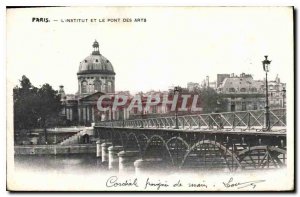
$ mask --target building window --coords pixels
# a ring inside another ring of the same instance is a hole
[[[251,91],[253,92],[257,92],[257,88],[252,88]]]
[[[97,80],[95,80],[94,83],[94,88],[95,92],[100,92],[101,90],[101,85],[102,85],[101,81]]]
[[[246,102],[242,102],[242,111],[246,111],[247,110],[246,107]]]
[[[232,112],[235,111],[235,103],[233,101],[231,104],[231,110]]]
[[[269,88],[271,90],[273,90],[273,85],[270,85]]]
[[[95,62],[98,62],[98,59],[96,59]]]
[[[112,84],[113,83],[109,82],[107,84],[107,90],[108,92],[112,92]]]
[[[257,103],[254,103],[253,105],[253,109],[256,110],[257,110]]]
[[[152,111],[152,113],[157,113],[157,106],[153,106]]]
[[[229,88],[229,92],[235,92],[235,89],[233,88]]]
[[[246,88],[242,88],[241,87],[240,92],[246,92]]]
[[[86,81],[82,81],[81,86],[81,92],[83,93],[87,93],[87,82]]]

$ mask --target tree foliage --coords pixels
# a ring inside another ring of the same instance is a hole
[[[224,97],[222,94],[216,92],[213,88],[207,87],[200,88],[199,86],[199,88],[195,88],[191,91],[185,90],[182,91],[188,92],[195,95],[199,95],[199,100],[197,105],[200,105],[203,109],[203,113],[223,112],[226,111],[226,107],[228,102]]]
[[[194,89],[190,91],[186,88],[179,88],[180,90],[180,94],[186,94],[199,95],[198,99],[197,106],[202,107],[203,110],[202,113],[224,112],[225,112],[227,107],[228,102],[225,98],[223,94],[217,93],[213,88],[207,87],[199,88],[201,87],[195,87]],[[174,90],[169,90],[169,94],[174,94]]]
[[[60,97],[57,91],[53,90],[53,89],[49,84],[45,84],[38,88],[33,86],[30,81],[26,76],[22,76],[22,78],[20,81],[20,86],[16,86],[13,90],[14,112],[14,123],[15,131],[23,130],[28,131],[33,128],[44,128],[45,132],[45,139],[46,137],[46,127],[56,123],[57,118],[62,106],[61,107]]]

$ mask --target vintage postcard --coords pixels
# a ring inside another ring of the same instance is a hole
[[[294,7],[20,7],[6,7],[6,16],[7,123],[7,190],[12,191],[290,191],[294,190],[294,131]]]

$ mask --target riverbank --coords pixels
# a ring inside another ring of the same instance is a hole
[[[58,145],[22,145],[14,146],[14,155],[51,155],[70,154],[90,153],[96,153],[96,145],[94,144],[78,144],[76,145],[70,145],[66,146]]]

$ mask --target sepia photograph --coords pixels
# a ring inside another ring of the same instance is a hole
[[[293,191],[295,187],[294,148],[296,144],[294,122],[294,7],[166,7],[130,7],[97,6],[93,7],[6,7],[6,76],[7,126],[6,135],[7,191],[196,191]]]

